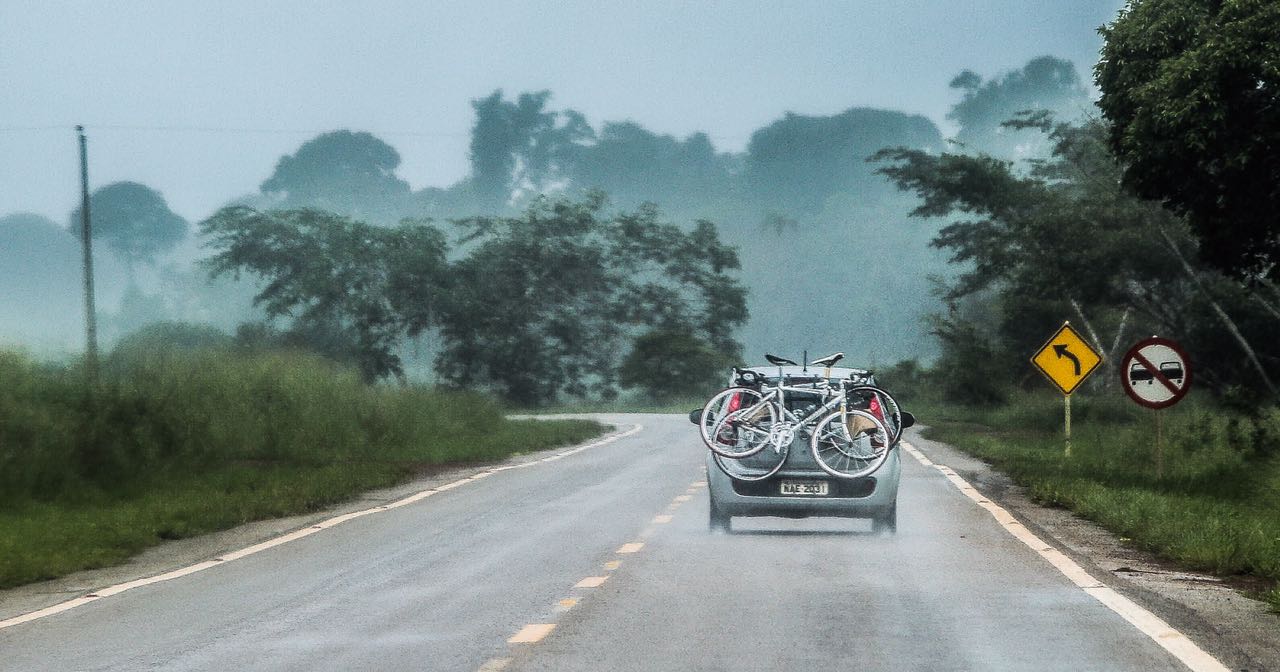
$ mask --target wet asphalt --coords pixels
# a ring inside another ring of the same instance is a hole
[[[189,576],[136,589],[33,622],[0,630],[0,670],[758,670],[1178,670],[1180,664],[1142,633],[1085,593],[1015,538],[935,471],[904,455],[897,535],[873,535],[868,522],[833,519],[735,519],[730,534],[709,533],[702,445],[684,416],[605,416],[624,429],[641,423],[637,434],[558,460],[502,471],[398,509],[360,518],[284,545]],[[522,631],[532,643],[508,643]]]

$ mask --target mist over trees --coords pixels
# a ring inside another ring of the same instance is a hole
[[[1157,295],[1176,286],[1151,286],[1145,309],[1139,306],[1134,259],[1109,257],[1117,246],[1132,245],[1140,258],[1165,260],[1145,278],[1184,271],[1168,265],[1167,243],[1142,238],[1127,217],[1155,218],[1157,211],[1124,205],[1140,215],[1093,211],[1123,198],[1119,192],[1084,190],[1079,170],[1110,179],[1108,150],[1091,142],[1098,128],[1075,121],[1090,107],[1073,64],[1047,56],[987,78],[965,70],[953,80],[955,144],[923,115],[857,106],[832,115],[787,114],[755,131],[741,152],[723,151],[706,132],[672,137],[630,120],[593,122],[580,112],[555,105],[550,92],[492,93],[474,100],[468,176],[452,185],[414,188],[398,173],[402,160],[396,148],[369,132],[337,130],[316,136],[280,158],[253,193],[206,220],[202,233],[216,278],[207,283],[204,270],[157,262],[173,244],[195,245],[156,192],[137,184],[127,206],[152,217],[141,239],[116,226],[118,254],[152,275],[125,295],[109,322],[121,332],[159,318],[211,322],[251,347],[305,347],[357,366],[369,380],[406,374],[492,388],[526,403],[542,403],[550,393],[604,395],[621,384],[653,393],[662,385],[648,373],[667,347],[712,372],[729,358],[754,362],[767,350],[794,357],[842,349],[858,365],[881,366],[906,358],[953,357],[953,345],[977,333],[989,352],[1014,353],[1036,328],[1035,317],[1100,302],[1099,331],[1156,317]],[[735,261],[686,258],[684,264],[723,264],[715,274],[684,276],[679,292],[653,284],[653,277],[676,273],[662,257],[685,245],[698,235]],[[608,240],[628,217],[665,232],[636,253],[648,266],[629,284],[618,284],[623,262]],[[1050,299],[1069,265],[1120,268],[1133,277],[1072,285],[1068,303]],[[602,298],[527,269],[528,264],[580,271],[621,293]],[[505,363],[519,351],[559,371],[600,373],[576,387],[527,364],[528,380],[513,380]],[[633,314],[593,313],[584,306],[626,294],[637,308]],[[1056,249],[1082,236],[1105,249],[1019,258],[1035,249]],[[1181,251],[1194,258],[1194,242],[1172,219],[1164,225]],[[897,174],[868,159],[890,146],[896,149]],[[409,245],[420,246],[417,273],[405,275]],[[553,320],[561,300],[580,321],[572,324]],[[725,296],[717,305],[704,281],[717,277]],[[611,350],[574,349],[588,334]],[[946,223],[968,208],[989,218]],[[695,319],[715,305],[728,306],[711,322]],[[1198,282],[1216,286],[1226,280],[1197,272]],[[591,234],[567,227],[570,221],[590,222]],[[413,277],[417,289],[407,291],[397,277]],[[369,248],[362,257],[349,252],[357,243]],[[1236,300],[1213,295],[1219,307]]]
[[[1048,153],[1050,145],[1043,135],[1022,127],[1003,125],[1020,113],[1031,111],[1043,111],[1060,121],[1073,121],[1090,115],[1094,107],[1072,62],[1050,56],[1043,56],[1031,60],[1024,67],[985,80],[977,73],[966,69],[951,80],[950,87],[963,93],[963,97],[946,116],[960,126],[954,140],[967,150],[1008,159],[1031,158]]]
[[[322,209],[364,219],[393,222],[399,219],[408,208],[409,184],[394,173],[402,161],[399,152],[370,133],[341,130],[323,134],[306,142],[294,154],[281,157],[272,173],[261,185],[261,192],[270,198],[271,206],[286,210],[307,207]]]
[[[921,218],[956,218],[940,230],[931,245],[948,252],[951,261],[966,269],[945,287],[948,311],[933,318],[933,330],[942,342],[942,354],[935,366],[942,389],[953,401],[1001,403],[1019,382],[1033,376],[1024,361],[1066,317],[1081,326],[1110,369],[1136,334],[1172,334],[1196,357],[1197,377],[1217,391],[1242,397],[1276,393],[1273,381],[1280,372],[1280,352],[1272,337],[1280,312],[1259,310],[1274,303],[1280,294],[1251,289],[1233,281],[1198,258],[1199,243],[1184,217],[1130,193],[1120,184],[1123,167],[1108,150],[1106,126],[1100,122],[1051,124],[1039,115],[1015,125],[1043,132],[1053,147],[1053,155],[1022,172],[1012,163],[987,156],[947,153],[936,155],[909,149],[885,150],[877,158],[886,163],[879,172],[921,200],[911,215]],[[1113,385],[1117,376],[1110,371],[1090,384]]]
[[[864,160],[885,146],[906,146],[939,152],[943,145],[942,135],[935,125],[923,116],[869,108],[854,108],[832,116],[805,116],[792,113],[753,134],[747,147],[743,179],[745,193],[767,210],[793,216],[811,216],[821,211],[828,198],[839,193],[855,196],[863,203],[875,202],[891,191]]]
[[[94,239],[102,239],[132,273],[140,264],[155,264],[158,255],[173,248],[187,236],[189,225],[185,219],[171,211],[160,193],[144,185],[134,182],[116,182],[94,190],[90,197],[90,210],[92,217]],[[68,230],[78,238],[82,235],[82,210],[78,206],[68,217]]]

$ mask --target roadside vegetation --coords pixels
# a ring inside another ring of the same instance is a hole
[[[583,441],[605,431],[599,423],[578,420],[518,422],[504,419],[509,407],[481,394],[365,384],[358,371],[302,352],[236,350],[231,348],[157,349],[144,339],[143,347],[119,349],[107,361],[98,393],[86,395],[82,370],[39,364],[19,354],[0,351],[0,481],[0,587],[8,587],[117,563],[162,540],[193,536],[256,520],[316,511],[373,488],[389,486],[443,466],[473,463]]]
[[[1275,127],[1256,120],[1276,120],[1278,94],[1274,29],[1280,10],[1274,3],[1134,0],[1102,31],[1106,42],[1094,75],[1102,97],[1084,120],[1065,120],[1047,110],[1021,110],[1007,116],[1006,130],[1042,132],[1048,154],[1011,159],[980,144],[936,153],[908,147],[885,149],[872,158],[891,182],[919,199],[912,215],[923,222],[944,222],[930,245],[948,254],[956,274],[937,283],[946,308],[928,320],[941,352],[928,366],[904,361],[881,377],[939,438],[985,459],[1026,486],[1039,502],[1065,506],[1186,567],[1259,578],[1273,587],[1258,592],[1280,610],[1280,385],[1280,238],[1277,234]],[[1155,416],[1124,398],[1116,365],[1130,345],[1149,334],[1174,339],[1189,353],[1196,383],[1191,397],[1164,412],[1164,458],[1157,460]],[[1068,319],[1105,361],[1073,397],[1073,455],[1064,456],[1062,398],[1028,364],[1029,357]],[[984,88],[963,75],[952,84],[976,93]]]
[[[943,399],[929,381],[930,373],[905,381],[900,368],[886,372],[885,384],[900,395],[900,401],[926,425],[925,436],[954,446],[988,462],[1026,488],[1033,499],[1043,505],[1063,507],[1096,522],[1135,545],[1184,567],[1242,580],[1249,592],[1280,612],[1280,412],[1273,408],[1250,414],[1229,408],[1205,393],[1194,394],[1175,407],[1161,411],[1163,458],[1157,456],[1155,411],[1140,408],[1117,389],[1096,389],[1072,396],[1072,453],[1065,455],[1062,395],[1045,391],[1017,395],[998,405],[963,404]]]

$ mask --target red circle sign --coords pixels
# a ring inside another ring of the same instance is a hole
[[[1184,350],[1174,341],[1156,336],[1139,342],[1129,349],[1121,362],[1120,377],[1125,391],[1132,400],[1145,407],[1159,409],[1174,405],[1189,393],[1191,381],[1191,370],[1189,358]]]

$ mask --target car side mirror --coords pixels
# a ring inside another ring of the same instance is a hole
[[[691,411],[688,416],[691,423],[696,425],[700,424],[702,411],[704,409],[698,408]]]
[[[909,412],[903,411],[901,414],[901,421],[903,429],[911,427],[916,423],[916,419],[914,415]]]

